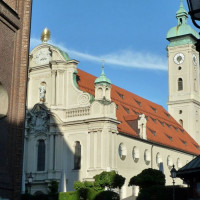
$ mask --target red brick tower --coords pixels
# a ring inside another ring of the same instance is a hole
[[[24,123],[25,113],[26,91],[29,46],[30,28],[31,12],[32,0],[0,0],[0,198],[11,199],[15,200],[20,199],[22,170]]]

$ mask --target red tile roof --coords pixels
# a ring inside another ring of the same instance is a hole
[[[118,130],[122,133],[131,136],[139,138],[138,133],[132,128],[128,122],[132,120],[136,120],[140,114],[144,114],[147,118],[147,140],[158,144],[176,149],[190,153],[198,155],[200,154],[200,147],[195,141],[183,128],[163,107],[150,101],[125,90],[114,85],[112,85],[111,94],[111,99],[116,103],[117,107],[117,119],[121,122],[118,126]],[[81,70],[78,70],[78,75],[80,79],[77,83],[82,91],[87,92],[93,95],[95,94],[94,86],[94,82],[96,77]]]

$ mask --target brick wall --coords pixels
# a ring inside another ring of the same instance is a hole
[[[7,115],[6,117],[0,119],[0,133],[1,137],[0,142],[0,197],[7,198],[15,200],[20,199],[22,170],[23,147],[24,127],[26,91],[28,60],[30,25],[31,12],[32,0],[5,0],[0,2],[0,77],[0,82],[7,91],[9,98],[9,105]]]

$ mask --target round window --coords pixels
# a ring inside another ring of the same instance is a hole
[[[118,149],[119,157],[122,159],[120,160],[125,160],[127,154],[127,150],[125,145],[122,143],[121,142]]]
[[[134,146],[136,147],[133,147],[132,154],[133,160],[136,162],[138,162],[140,156],[139,155],[139,151],[138,147]]]
[[[169,169],[171,169],[173,165],[173,161],[171,157],[169,155],[167,158],[167,164]]]
[[[150,163],[151,159],[150,151],[147,149],[144,151],[144,160],[147,165]]]

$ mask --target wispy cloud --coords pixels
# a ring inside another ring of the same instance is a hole
[[[53,45],[58,47],[69,54],[69,56],[74,58],[78,60],[84,59],[84,60],[96,62],[100,62],[105,59],[106,64],[109,64],[117,67],[118,66],[133,68],[147,69],[154,70],[167,70],[167,59],[164,57],[150,53],[141,52],[129,50],[122,50],[117,52],[109,53],[111,54],[99,55],[99,56],[86,53],[66,48],[64,45],[57,43],[52,40],[49,43]],[[31,49],[40,44],[41,44],[41,41],[35,38],[31,38],[30,45]]]

